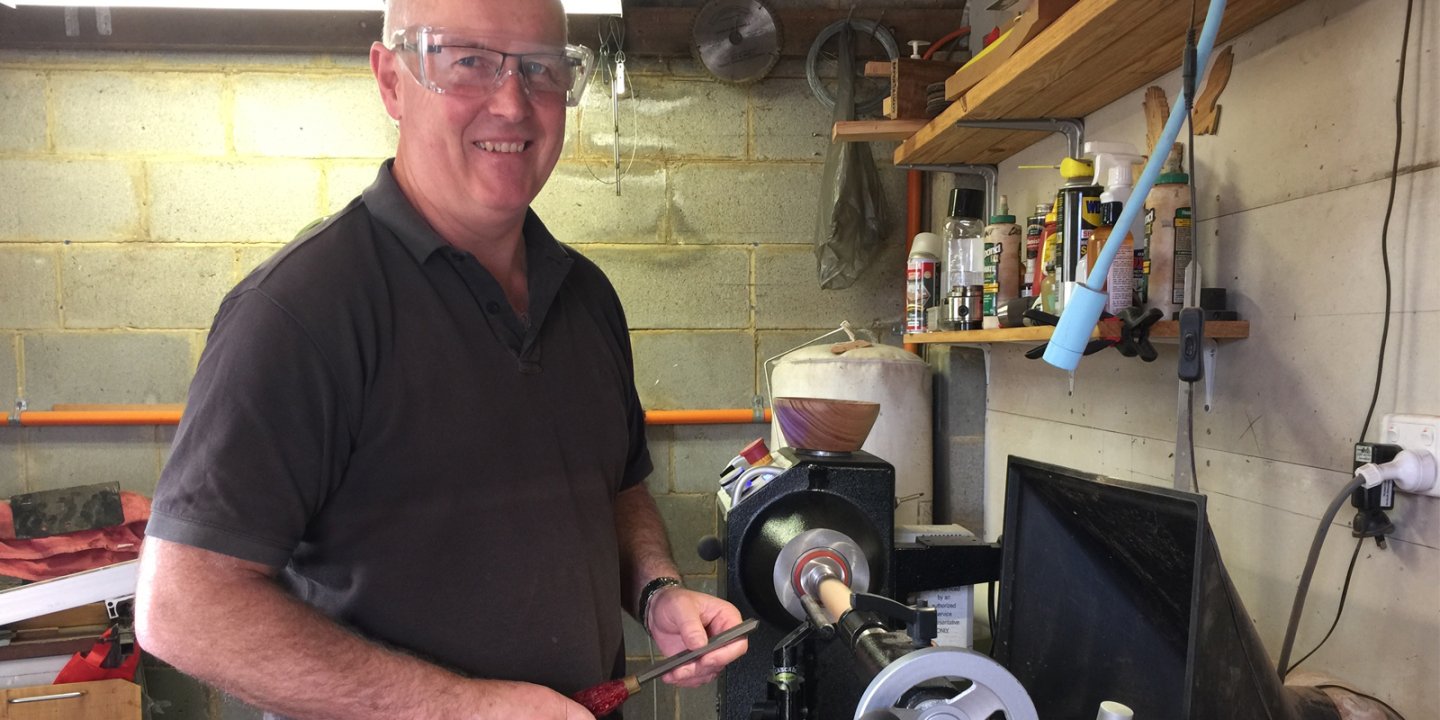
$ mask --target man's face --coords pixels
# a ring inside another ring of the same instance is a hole
[[[427,215],[438,213],[466,225],[508,219],[525,210],[547,180],[563,147],[566,105],[564,93],[528,92],[519,74],[505,74],[500,85],[482,96],[461,96],[455,93],[440,94],[422,86],[397,50],[372,49],[372,62],[388,112],[399,121],[400,137],[395,170],[412,201]],[[550,0],[407,0],[402,25],[448,28],[486,40],[485,46],[505,52],[527,51],[539,46],[563,47],[566,39],[563,9]],[[518,70],[515,59],[509,59],[505,70]]]

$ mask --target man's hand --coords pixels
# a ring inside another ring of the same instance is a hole
[[[713,596],[679,587],[664,588],[653,596],[648,611],[649,629],[659,650],[666,656],[704,646],[710,638],[740,623],[742,619],[739,611],[734,605]],[[747,640],[743,638],[710,653],[665,675],[662,680],[673,685],[690,688],[701,686],[714,680],[724,666],[743,655],[748,647]]]

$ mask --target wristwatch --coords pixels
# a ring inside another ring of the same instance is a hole
[[[677,578],[668,576],[661,576],[653,579],[643,587],[639,595],[638,612],[638,618],[647,631],[649,631],[648,610],[653,597],[663,589],[671,587],[683,587],[681,580]]]

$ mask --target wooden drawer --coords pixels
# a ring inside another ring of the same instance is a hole
[[[14,688],[3,691],[3,701],[0,705],[0,720],[137,720],[141,718],[141,691],[139,685],[123,680],[103,681]],[[47,698],[26,702],[25,698]]]

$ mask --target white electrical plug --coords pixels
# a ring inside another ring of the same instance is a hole
[[[1434,455],[1424,450],[1403,450],[1393,460],[1381,464],[1369,463],[1356,469],[1355,476],[1361,478],[1366,489],[1378,486],[1385,480],[1393,481],[1397,489],[1414,494],[1427,494],[1435,490],[1440,479],[1440,468]]]

